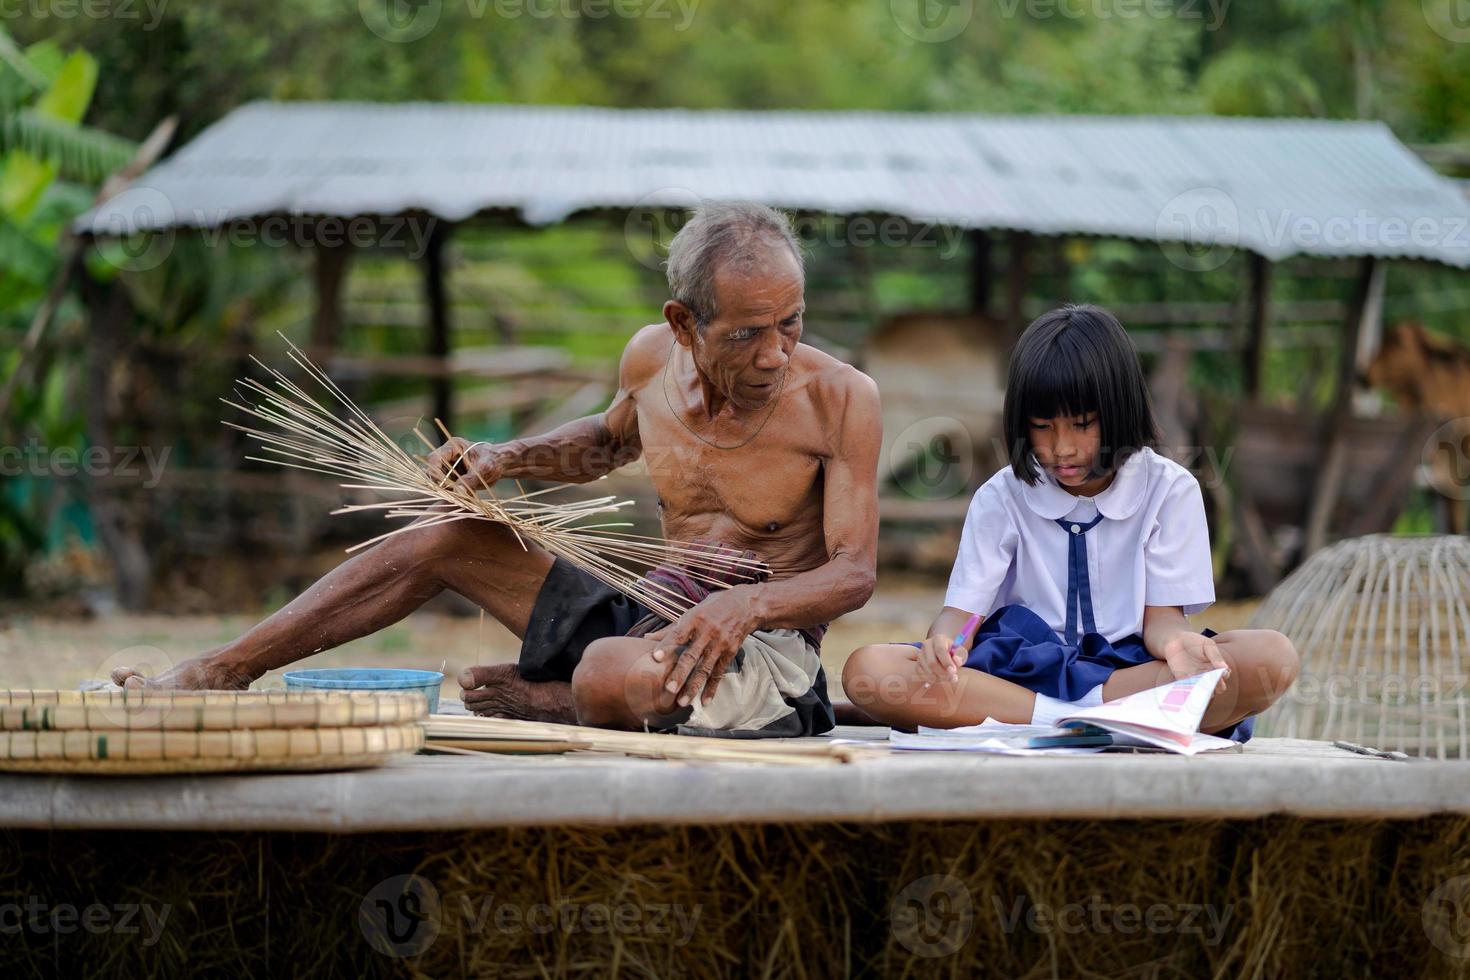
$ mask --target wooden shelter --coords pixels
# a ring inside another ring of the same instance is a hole
[[[1237,251],[1249,256],[1243,303],[1188,310],[1188,319],[1243,333],[1243,369],[1250,395],[1260,392],[1264,351],[1281,310],[1272,298],[1273,263],[1299,254],[1355,264],[1353,294],[1316,317],[1337,316],[1341,343],[1336,405],[1320,431],[1324,454],[1307,523],[1309,550],[1324,541],[1350,444],[1355,379],[1379,341],[1385,262],[1414,260],[1470,269],[1470,203],[1455,184],[1432,171],[1381,123],[1278,119],[1040,116],[839,112],[632,110],[498,105],[259,102],[240,107],[77,221],[75,231],[85,238],[154,236],[288,220],[300,227],[316,261],[313,354],[326,363],[345,328],[341,287],[355,247],[341,223],[367,221],[378,235],[406,225],[421,232],[422,248],[403,252],[421,264],[427,318],[423,359],[412,368],[431,387],[433,413],[447,420],[454,414],[452,377],[460,370],[446,290],[445,244],[464,222],[510,219],[541,227],[592,211],[622,220],[634,259],[658,261],[639,252],[659,217],[706,199],[754,199],[804,215],[896,216],[919,226],[963,229],[970,245],[970,305],[1012,339],[1033,312],[1027,293],[1037,268],[1069,236],[1154,241],[1183,269],[1216,268]],[[106,362],[129,313],[117,290],[90,288],[96,397],[106,396]],[[1180,315],[1174,308],[1152,312],[1165,322]],[[502,369],[514,359],[496,349]]]

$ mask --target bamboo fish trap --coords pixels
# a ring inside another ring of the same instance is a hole
[[[321,400],[256,359],[272,383],[243,378],[239,383],[256,401],[246,404],[225,399],[224,403],[267,425],[263,428],[225,422],[258,441],[264,455],[248,458],[344,478],[343,489],[367,491],[390,498],[384,501],[343,506],[335,514],[380,510],[387,518],[410,518],[412,522],[354,547],[363,548],[400,533],[465,520],[487,520],[507,526],[524,546],[530,542],[578,567],[672,621],[691,606],[684,594],[642,576],[647,568],[666,563],[677,564],[690,576],[717,588],[732,576],[738,578],[768,570],[759,560],[706,545],[675,542],[618,530],[630,524],[608,519],[632,503],[607,496],[586,500],[551,502],[542,496],[559,488],[501,496],[482,482],[478,488],[436,480],[426,472],[423,461],[407,452],[289,340],[289,358],[321,389]],[[416,427],[412,432],[430,450],[436,448]]]
[[[1371,535],[1342,541],[1317,553],[1272,591],[1253,618],[1250,625],[1278,629],[1291,639],[1302,659],[1299,678],[1274,707],[1261,716],[1258,734],[1317,739],[1342,739],[1419,756],[1470,759],[1470,698],[1466,681],[1470,663],[1470,539],[1456,536],[1410,536]]]

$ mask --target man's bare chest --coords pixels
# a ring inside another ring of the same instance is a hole
[[[792,421],[776,416],[759,432],[717,431],[701,437],[667,412],[639,411],[644,465],[667,513],[691,513],[724,512],[755,532],[784,527],[806,515],[820,491],[823,461],[820,445]],[[738,445],[748,435],[750,442]]]

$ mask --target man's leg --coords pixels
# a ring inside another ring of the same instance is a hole
[[[680,707],[663,685],[672,664],[655,662],[652,655],[658,644],[645,638],[611,637],[595,641],[587,646],[570,684],[577,724],[626,730],[667,729],[683,722],[692,714],[692,707]]]
[[[200,657],[185,661],[155,678],[145,678],[128,667],[113,671],[113,682],[130,687],[243,689],[265,673],[398,622],[446,587],[477,603],[518,636],[524,635],[534,603],[553,561],[549,553],[531,544],[524,547],[504,525],[469,519],[401,533],[342,563],[297,598],[235,640]]]

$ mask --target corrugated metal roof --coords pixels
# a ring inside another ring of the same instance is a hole
[[[555,223],[582,209],[690,204],[695,199],[751,199],[786,208],[847,214],[875,211],[962,227],[1118,237],[1191,244],[1182,258],[1208,264],[1210,255],[1237,246],[1277,260],[1294,254],[1422,258],[1470,268],[1470,203],[1455,183],[1435,173],[1380,123],[1198,117],[1005,116],[850,112],[633,110],[428,103],[385,104],[259,102],[235,110],[137,181],[133,188],[79,219],[78,230],[106,236],[165,227],[208,227],[265,214],[385,215],[420,209],[455,222],[487,210],[512,209],[533,225]]]

